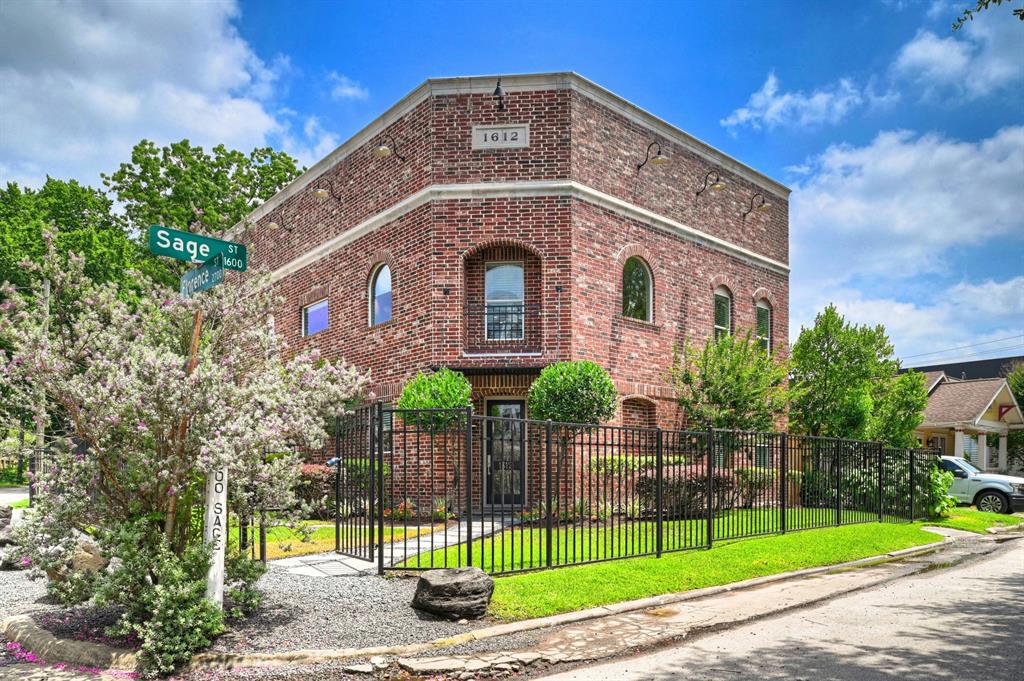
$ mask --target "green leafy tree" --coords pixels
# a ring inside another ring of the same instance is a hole
[[[682,354],[675,350],[670,376],[676,390],[678,403],[685,413],[689,427],[765,431],[773,429],[773,425],[785,412],[789,399],[789,393],[786,387],[787,364],[768,355],[749,333],[741,336],[724,336],[716,340],[710,340],[698,351],[687,344]]]
[[[598,424],[609,420],[615,415],[618,393],[607,371],[594,362],[580,360],[555,363],[545,367],[531,386],[528,397],[528,406],[533,418],[576,424]]]
[[[112,174],[103,176],[104,183],[122,204],[131,227],[142,233],[153,224],[218,236],[297,177],[303,170],[291,156],[268,147],[256,148],[248,154],[218,144],[209,153],[185,140],[160,148],[148,140],[142,140],[133,148],[130,162],[124,163]]]
[[[1019,361],[1004,367],[1003,371],[1010,389],[1018,405],[1024,405],[1024,362]],[[1009,467],[1017,469],[1024,469],[1024,431],[1020,430],[1010,431],[1007,440],[1007,454]]]
[[[963,25],[969,21],[973,21],[975,14],[985,11],[993,7],[1002,5],[1004,1],[1008,4],[1014,3],[1014,0],[977,0],[977,5],[973,8],[967,8],[963,10],[961,15],[953,22],[952,27],[953,32],[959,30]],[[1024,23],[1024,8],[1016,8],[1012,10],[1012,14]]]
[[[460,411],[471,406],[472,385],[463,373],[444,368],[431,373],[420,372],[405,385],[396,406],[402,411],[399,415],[405,422],[433,432],[442,432],[449,428],[465,423],[465,418]],[[445,502],[448,514],[454,512],[460,498],[461,464],[458,445],[459,438],[444,441],[450,445],[445,453],[448,461],[444,469],[452,475],[451,495]],[[416,410],[448,410],[444,411],[420,411]]]
[[[923,414],[927,404],[927,392],[924,373],[909,371],[894,378],[874,403],[874,408],[869,418],[865,434],[868,439],[882,442],[892,447],[915,447],[918,443],[913,433],[923,420]]]
[[[797,432],[819,436],[858,438],[874,437],[892,446],[905,446],[913,443],[913,431],[920,422],[928,398],[922,377],[911,374],[906,379],[898,375],[899,363],[883,326],[858,325],[847,322],[830,304],[816,319],[812,328],[803,328],[793,348],[791,363],[791,383],[795,392],[791,407],[791,424]]]

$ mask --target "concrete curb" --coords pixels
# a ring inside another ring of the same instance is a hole
[[[59,662],[79,666],[126,671],[134,671],[137,664],[136,653],[96,643],[57,638],[47,630],[39,626],[27,615],[17,615],[6,619],[0,625],[0,632],[7,640],[19,643],[22,647],[48,662]]]
[[[1001,527],[994,527],[986,528],[986,532],[990,534],[1001,534],[1015,532],[1020,532],[1024,533],[1024,523],[1014,525],[1010,525]]]
[[[955,540],[946,538],[937,542],[847,562],[810,568],[750,579],[740,582],[602,606],[580,611],[497,625],[423,643],[365,648],[309,649],[268,653],[198,653],[182,671],[258,666],[279,666],[293,664],[308,664],[383,656],[409,656],[494,637],[581,622],[607,616],[648,609],[820,574],[889,562],[932,552]],[[4,619],[0,626],[0,633],[49,662],[133,671],[137,660],[134,653],[95,643],[60,639],[38,626],[25,614]]]

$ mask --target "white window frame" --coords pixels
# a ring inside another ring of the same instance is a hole
[[[517,260],[509,261],[488,261],[484,263],[484,309],[483,313],[484,335],[486,342],[512,342],[524,340],[526,323],[525,306],[526,285],[525,274],[525,261]],[[516,337],[505,337],[493,339],[489,337],[488,316],[488,307],[492,302],[497,305],[506,305],[515,304],[517,301],[501,300],[492,301],[487,299],[487,274],[490,269],[505,265],[518,265],[522,273],[523,288],[522,297],[517,303],[522,306],[522,322],[520,326],[520,335]]]
[[[329,329],[329,298],[326,297],[302,307],[301,312],[301,329],[303,337],[310,337]],[[309,334],[308,325],[308,312],[313,309],[323,304],[327,309],[327,324],[323,329]]]
[[[755,337],[759,342],[763,342],[767,353],[770,354],[772,349],[773,323],[774,325],[773,314],[773,310],[769,302],[764,299],[759,299],[755,305]],[[759,321],[757,316],[762,308],[768,312],[768,325],[767,336],[761,336],[759,333]]]
[[[368,288],[368,317],[369,327],[373,327],[390,322],[394,319],[394,287],[393,272],[388,264],[385,262],[377,265],[372,271]],[[374,307],[376,297],[375,292],[376,284],[381,272],[385,267],[388,268],[389,274],[391,278],[391,293],[392,297],[391,314],[388,320],[378,322],[375,318]]]
[[[733,296],[731,291],[722,285],[714,289],[712,301],[713,340],[719,339],[719,330],[724,330],[725,335],[732,336],[732,322],[733,324],[732,314]],[[720,295],[728,299],[728,314],[727,325],[724,327],[719,326],[717,318],[717,299]]]

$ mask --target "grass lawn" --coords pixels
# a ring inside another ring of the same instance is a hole
[[[25,498],[17,501],[11,504],[10,503],[11,508],[17,509],[18,508],[29,508],[29,499]]]
[[[333,551],[335,547],[335,525],[327,521],[307,520],[301,522],[310,532],[308,539],[304,541],[301,531],[284,526],[275,526],[267,529],[267,559],[270,560]],[[404,531],[402,527],[392,528],[385,526],[385,542],[396,541],[441,529],[442,525],[421,527],[411,526]],[[230,542],[237,547],[239,536],[239,529],[237,525],[233,525],[230,530]],[[342,532],[351,532],[351,528],[343,526]],[[367,537],[368,533],[364,530],[360,533],[360,537]],[[255,540],[258,553],[258,534]],[[351,546],[353,542],[346,542]]]
[[[539,617],[629,600],[723,584],[804,568],[839,563],[930,543],[940,539],[937,535],[924,531],[916,524],[868,523],[736,541],[716,543],[714,549],[665,554],[662,558],[646,557],[507,576],[495,580],[495,589],[489,612],[505,621]]]
[[[989,527],[1001,527],[1024,524],[1024,516],[1018,515],[1006,515],[979,511],[972,507],[959,507],[951,511],[945,518],[931,520],[922,524],[946,527],[980,533],[984,533]]]
[[[656,524],[652,520],[620,523],[592,523],[556,526],[553,533],[552,564],[556,565],[647,554],[656,552]],[[473,564],[493,574],[546,566],[546,532],[545,527],[520,525],[473,542]],[[714,518],[714,536],[715,542],[732,537],[777,533],[781,529],[779,509],[746,509],[722,513]],[[705,519],[670,520],[663,523],[663,551],[706,546],[707,524]],[[417,555],[402,563],[400,567],[419,569],[466,564],[466,544],[462,544]],[[830,508],[794,508],[787,510],[786,527],[790,530],[827,526],[835,522],[835,510]],[[846,510],[841,517],[844,523],[870,522],[878,518],[874,513]]]

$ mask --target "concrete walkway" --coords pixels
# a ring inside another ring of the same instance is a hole
[[[27,485],[22,487],[0,487],[0,506],[9,506],[16,502],[29,497],[29,493]]]
[[[500,518],[472,520],[471,524],[464,520],[454,523],[439,531],[384,545],[385,567],[396,566],[418,555],[425,555],[437,550],[453,547],[466,541],[471,528],[474,540],[503,530],[512,524],[511,520],[504,522]],[[365,576],[376,576],[377,561],[368,561],[331,552],[275,560],[275,565],[285,567],[288,573],[314,577]]]

